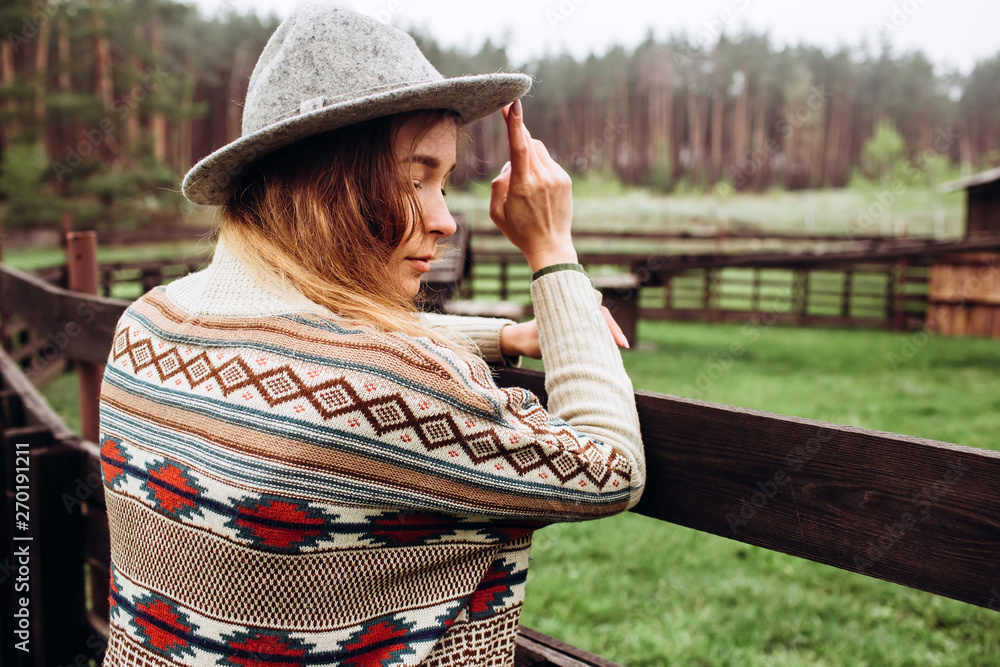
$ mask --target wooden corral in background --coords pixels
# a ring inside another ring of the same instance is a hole
[[[946,193],[965,189],[967,202],[966,237],[972,237],[983,234],[993,234],[1000,233],[1000,167],[941,185],[942,189]]]
[[[927,317],[928,326],[943,335],[1000,338],[1000,258],[997,254],[968,253],[938,257],[931,269]],[[944,191],[965,190],[967,201],[966,239],[973,240],[1000,234],[1000,167],[942,185]]]
[[[927,316],[927,327],[939,334],[953,336],[967,336],[1000,338],[1000,253],[968,253],[957,255],[939,257],[931,269]]]

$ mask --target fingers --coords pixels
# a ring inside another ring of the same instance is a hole
[[[536,156],[542,164],[551,169],[561,169],[561,168],[550,155],[546,147],[542,141],[533,139],[531,142]]]
[[[505,206],[510,183],[510,175],[511,163],[507,162],[502,169],[500,173],[491,183],[490,217],[495,222],[502,225],[506,222]]]
[[[520,100],[516,100],[505,114],[511,158],[511,171],[518,176],[527,173],[530,164],[530,160],[534,152],[530,135],[524,125],[522,108]]]
[[[613,317],[608,308],[601,306],[600,310],[608,326],[613,338],[618,345],[626,349],[630,349],[629,343],[622,330]]]

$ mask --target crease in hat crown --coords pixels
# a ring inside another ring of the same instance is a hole
[[[521,97],[531,86],[531,78],[524,74],[500,73],[446,79],[432,66],[409,35],[365,15],[329,2],[311,2],[298,6],[269,39],[251,75],[243,113],[241,137],[204,158],[189,171],[182,184],[182,192],[192,203],[219,204],[226,202],[239,173],[257,158],[312,135],[381,116],[415,110],[445,108],[457,111],[463,124],[472,122]]]

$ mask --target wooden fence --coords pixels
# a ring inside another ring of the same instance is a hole
[[[1000,332],[1000,291],[985,283],[986,296],[955,293],[954,286],[932,293],[944,276],[971,274],[981,268],[968,257],[993,257],[1000,248],[1000,237],[982,237],[969,241],[943,243],[926,240],[875,239],[847,242],[856,249],[818,254],[662,255],[609,252],[580,253],[580,259],[604,289],[609,307],[626,309],[636,317],[653,320],[732,322],[765,321],[800,326],[840,326],[910,330],[934,322],[945,333]],[[458,287],[437,288],[437,292],[462,299],[521,303],[530,310],[530,270],[517,251],[476,250],[473,243],[463,270],[452,271]],[[152,288],[198,269],[205,260],[144,261],[105,263],[98,268],[100,294],[133,299]],[[66,286],[67,267],[52,267],[35,273],[53,285]],[[985,327],[961,326],[965,319],[986,319]],[[662,234],[626,234],[630,238],[663,238]],[[44,339],[24,343],[45,345]]]
[[[995,501],[1000,482],[1000,453],[893,434],[637,391],[636,398],[647,456],[648,485],[637,511],[651,517],[1000,611],[1000,576],[996,566],[1000,545],[1000,504]],[[32,652],[24,655],[3,642],[2,665],[65,665],[100,656],[107,631],[108,534],[97,446],[68,432],[14,362],[0,354],[2,422],[7,511],[0,538],[8,550],[3,556],[7,587],[0,598],[0,636],[11,638],[21,622],[17,615],[27,608]],[[0,264],[0,301],[40,335],[66,334],[60,353],[75,362],[103,363],[111,344],[113,328],[128,302],[72,293]],[[519,644],[519,665],[611,665],[607,661],[525,629]],[[500,385],[526,387],[545,399],[543,375],[505,368],[499,375]],[[14,592],[25,542],[30,545],[29,591]],[[18,502],[27,502],[29,517],[20,523]],[[81,312],[90,320],[81,327]]]
[[[617,291],[617,303],[636,307],[638,317],[654,320],[729,322],[765,321],[803,326],[846,326],[908,330],[926,325],[934,268],[969,264],[969,252],[988,257],[1000,250],[1000,237],[994,236],[967,241],[944,243],[898,240],[868,241],[864,248],[820,254],[748,253],[737,255],[675,255],[603,253],[580,253],[580,261],[596,276],[631,276],[639,289],[627,287]],[[473,250],[473,279],[463,282],[458,294],[462,297],[529,301],[530,272],[517,252]],[[966,295],[945,297],[952,308],[970,309],[992,303]],[[615,301],[616,290],[604,289],[606,300]],[[944,296],[935,301],[941,307]]]

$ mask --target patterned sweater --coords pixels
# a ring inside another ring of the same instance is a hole
[[[526,389],[498,389],[485,364],[472,364],[430,340],[347,325],[294,292],[263,285],[220,243],[210,267],[150,292],[131,305],[118,323],[101,393],[101,450],[111,541],[111,636],[104,665],[206,665],[288,667],[295,665],[511,665],[525,583],[532,531],[548,523],[600,517],[625,510],[637,503],[644,479],[644,464],[631,385],[598,308],[599,297],[583,272],[560,271],[541,276],[531,286],[547,371],[548,411]],[[500,320],[440,316],[431,322],[458,328],[478,343],[485,357],[498,361]]]

